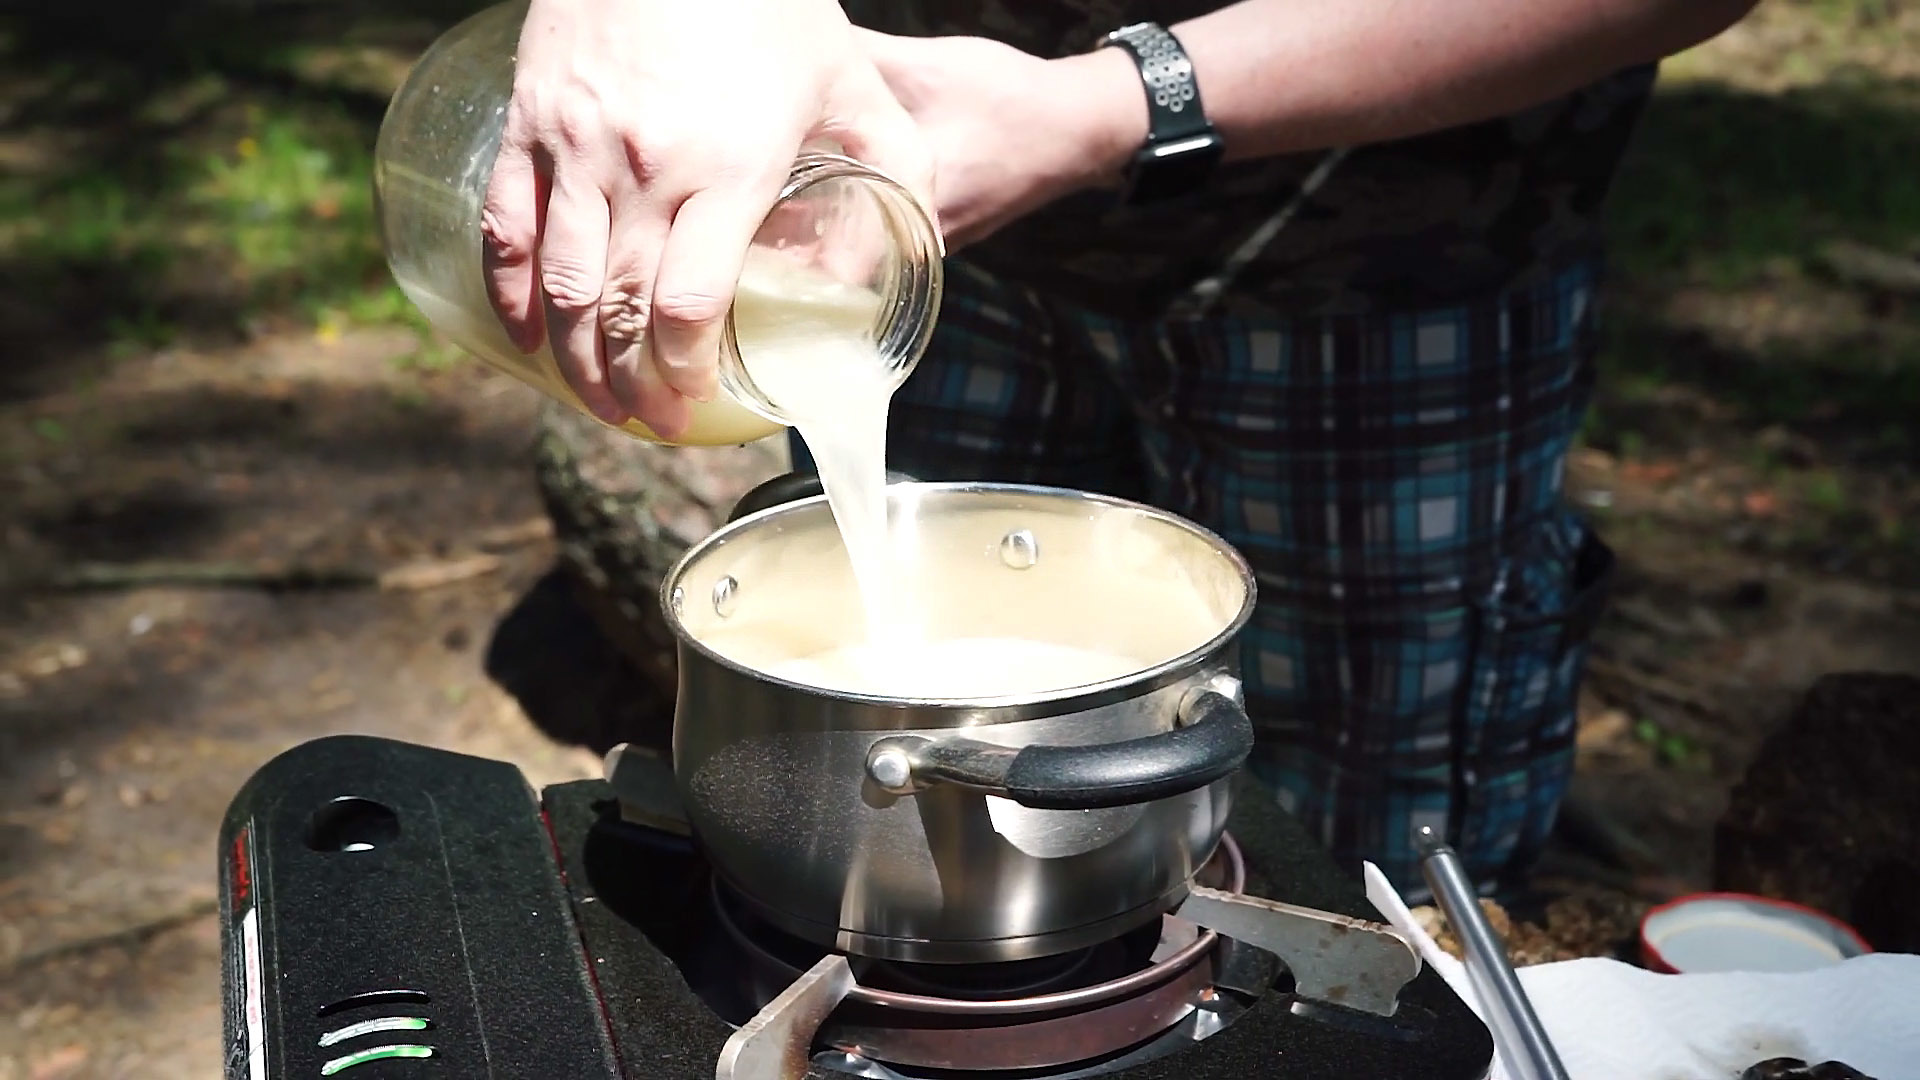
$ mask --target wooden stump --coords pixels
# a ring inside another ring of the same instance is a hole
[[[687,548],[723,524],[736,501],[755,485],[786,470],[785,443],[776,438],[734,448],[668,448],[627,437],[554,402],[541,411],[535,471],[543,502],[554,523],[560,566],[577,600],[632,669],[633,710],[620,722],[640,727],[621,736],[632,741],[658,743],[669,728],[677,676],[673,638],[662,619],[658,596],[664,574]],[[535,704],[522,701],[532,715]]]
[[[1715,887],[1765,895],[1805,904],[1850,922],[1878,950],[1920,953],[1920,807],[1920,678],[1901,675],[1835,674],[1817,681],[1788,722],[1768,739],[1733,796],[1715,836]]]

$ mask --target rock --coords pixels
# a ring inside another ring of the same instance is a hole
[[[1920,952],[1920,832],[1914,825],[1920,813],[1920,677],[1863,673],[1828,675],[1814,684],[1789,720],[1769,737],[1735,790],[1715,834],[1714,885],[1716,889],[1754,893],[1803,904],[1845,920],[1881,951]]]

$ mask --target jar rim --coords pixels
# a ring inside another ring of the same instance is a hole
[[[906,186],[885,172],[844,154],[824,151],[806,151],[797,157],[774,204],[774,210],[820,184],[849,180],[863,181],[880,197],[882,209],[900,226],[891,230],[898,246],[911,245],[900,260],[900,271],[885,314],[876,324],[876,343],[882,362],[892,375],[890,390],[898,388],[917,366],[931,338],[944,289],[944,239],[929,212]],[[791,426],[794,419],[754,383],[740,349],[732,307],[724,320],[718,372],[722,389],[751,411],[782,426]]]

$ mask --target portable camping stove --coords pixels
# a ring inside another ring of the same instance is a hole
[[[1490,1068],[1492,1041],[1473,1013],[1395,937],[1368,923],[1365,896],[1256,783],[1239,779],[1229,837],[1184,906],[1155,924],[1065,956],[973,967],[891,964],[826,952],[760,923],[712,877],[679,811],[669,764],[641,751],[610,754],[610,780],[553,785],[536,801],[514,766],[386,740],[345,735],[304,744],[267,764],[233,801],[222,834],[228,1080],[288,1080],[307,1077],[538,1080],[847,1080],[1068,1080],[1202,1080],[1258,1076],[1478,1080]],[[1287,895],[1299,907],[1258,898]]]

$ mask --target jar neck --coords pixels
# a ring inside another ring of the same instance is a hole
[[[797,158],[775,204],[775,211],[821,190],[826,185],[853,185],[869,198],[881,248],[876,278],[868,283],[878,295],[870,341],[878,364],[886,371],[891,387],[897,389],[917,365],[931,339],[943,290],[944,241],[928,212],[904,186],[881,172],[854,159],[835,153],[807,152]],[[749,409],[777,423],[791,426],[792,418],[751,379],[752,356],[743,356],[733,312],[729,312],[721,348],[719,375],[723,390]]]

